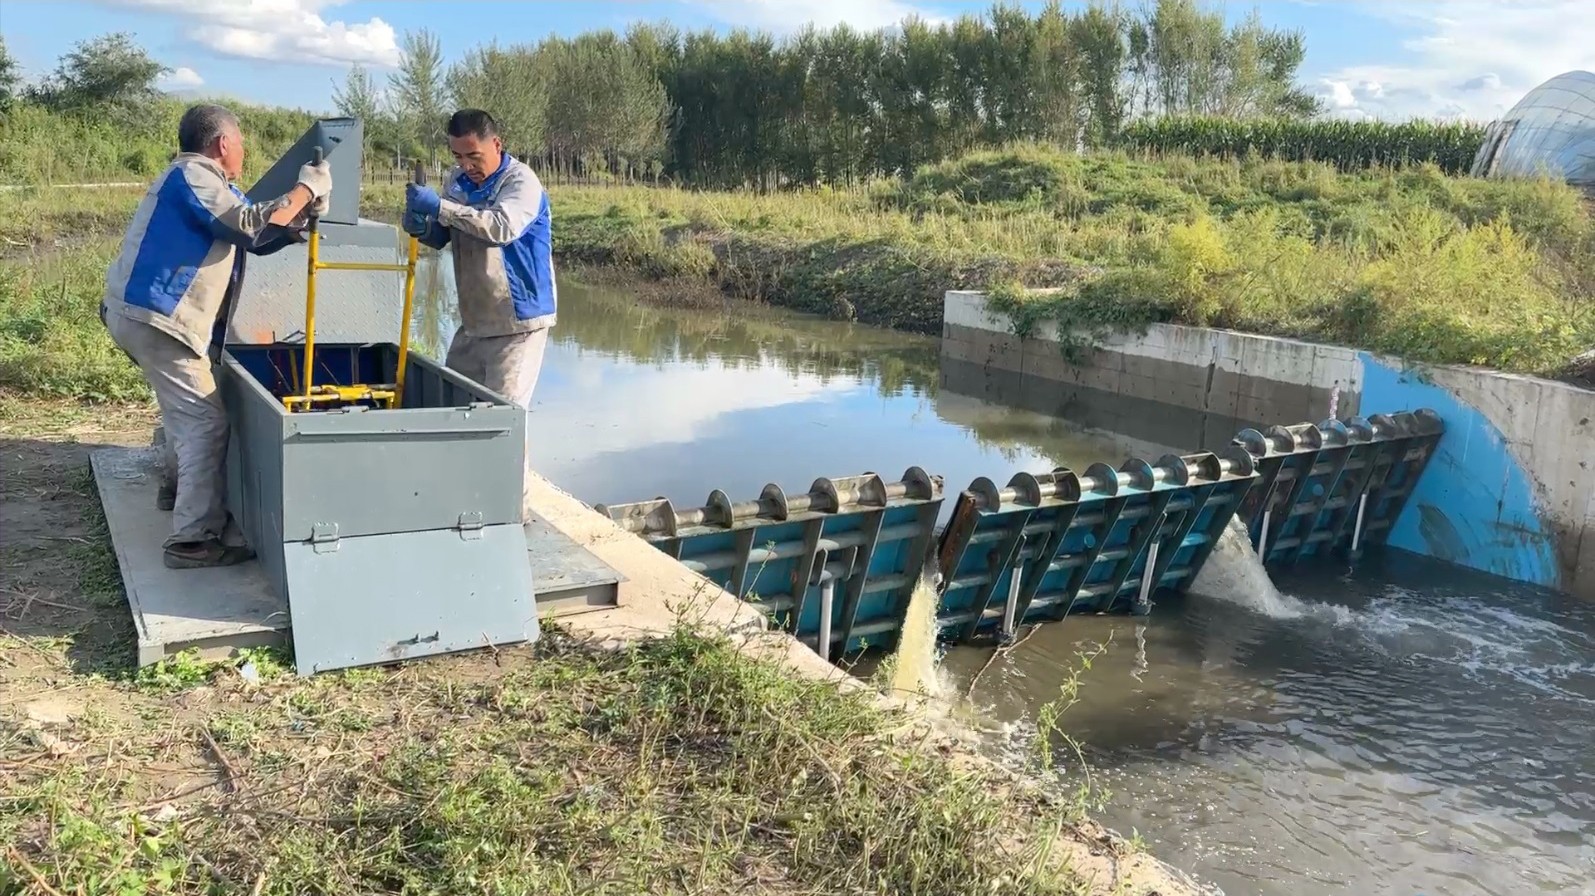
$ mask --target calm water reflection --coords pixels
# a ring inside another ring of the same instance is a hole
[[[1128,446],[1118,437],[1089,433],[1052,418],[988,406],[972,399],[937,394],[937,348],[934,340],[870,328],[739,308],[735,314],[661,310],[640,305],[629,295],[561,283],[561,309],[530,417],[535,466],[541,474],[588,503],[627,502],[663,496],[686,507],[701,503],[715,487],[742,501],[754,497],[772,480],[790,492],[804,490],[818,477],[876,472],[893,481],[914,464],[944,478],[951,493],[983,474],[1004,482],[1017,471],[1124,458]]]

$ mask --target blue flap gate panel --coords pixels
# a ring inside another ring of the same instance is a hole
[[[1009,638],[1020,624],[1060,620],[1072,613],[1149,613],[1154,594],[1186,592],[1234,519],[1244,523],[1265,564],[1276,566],[1336,554],[1353,559],[1368,545],[1382,544],[1406,503],[1445,429],[1436,413],[1421,411],[1241,431],[1221,452],[1130,459],[1117,469],[1099,462],[1080,474],[1062,467],[1043,474],[1020,472],[1003,487],[982,476],[958,495],[945,529],[934,533],[943,482],[914,467],[892,485],[872,474],[835,480],[819,479],[805,495],[789,497],[773,484],[756,500],[737,504],[717,490],[703,507],[677,512],[667,499],[598,507],[599,511],[735,595],[758,605],[779,625],[830,658],[834,651],[894,645],[916,583],[935,580],[939,595],[937,622],[941,638],[962,643],[989,636]],[[839,582],[846,592],[839,602],[832,591]]]
[[[1266,567],[1288,567],[1304,559],[1335,555],[1355,560],[1368,544],[1383,544],[1444,433],[1444,424],[1433,411],[1422,410],[1346,420],[1242,431],[1234,440],[1254,458],[1259,479],[1241,508],[1253,544]]]
[[[907,611],[908,601],[925,568],[942,499],[942,481],[917,467],[908,469],[899,481],[888,483],[873,473],[835,479],[817,478],[806,494],[788,495],[776,484],[767,485],[757,500],[733,503],[723,491],[714,490],[705,506],[677,511],[667,499],[596,507],[598,511],[739,598],[749,601],[770,616],[773,623],[816,649],[823,656],[894,644]]]
[[[1017,474],[1003,490],[981,477],[959,496],[937,551],[943,592],[939,621],[945,635],[962,643],[994,629],[1009,636],[1018,623],[1061,619],[1070,612],[1147,611],[1156,589],[1183,590],[1192,580],[1256,479],[1252,457],[1234,446],[1218,454],[1168,455],[1153,464],[1134,457],[1117,470],[1105,464],[1092,465],[1082,477],[1065,468],[1041,475]]]

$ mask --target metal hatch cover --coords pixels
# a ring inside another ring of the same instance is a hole
[[[472,528],[467,527],[345,538],[330,537],[284,544],[293,644],[297,672],[303,676],[348,667],[393,663],[469,649],[536,641],[540,634],[525,536],[520,523]]]
[[[293,189],[300,167],[311,160],[319,147],[331,167],[333,182],[328,213],[320,218],[324,261],[390,264],[402,261],[403,237],[394,226],[360,217],[363,153],[363,124],[358,118],[336,117],[316,120],[245,194],[252,202],[272,199]],[[220,341],[227,345],[266,345],[303,342],[305,316],[307,247],[299,243],[266,255],[246,255],[241,258],[240,280],[229,293],[218,321]],[[389,272],[345,271],[328,282],[325,300],[317,304],[317,341],[357,343],[395,340],[400,329],[403,275]]]
[[[319,219],[324,223],[354,225],[359,223],[363,146],[363,124],[357,117],[320,118],[288,149],[245,194],[254,203],[277,197],[291,190],[297,182],[300,168],[314,160],[315,151],[320,148],[331,169],[333,188],[328,198],[328,212]]]

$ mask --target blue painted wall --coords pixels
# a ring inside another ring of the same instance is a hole
[[[1553,541],[1535,505],[1533,481],[1517,461],[1498,428],[1481,412],[1446,389],[1424,381],[1419,372],[1392,367],[1369,353],[1359,353],[1362,369],[1361,416],[1429,407],[1438,413],[1447,428],[1432,459],[1387,541],[1390,546],[1528,583],[1556,588],[1559,576]]]

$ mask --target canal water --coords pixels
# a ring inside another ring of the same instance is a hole
[[[1043,628],[992,663],[990,650],[955,648],[940,659],[948,693],[972,698],[957,710],[980,728],[993,753],[1018,758],[1032,741],[1037,712],[1078,675],[1078,699],[1059,719],[1084,756],[1103,806],[1095,817],[1126,835],[1137,834],[1154,854],[1232,896],[1568,894],[1595,892],[1595,606],[1408,559],[1281,580],[1273,594],[1238,539],[1221,547],[1197,595],[1155,606],[1150,618],[1082,617]],[[1162,454],[1170,448],[968,398],[980,385],[944,385],[935,340],[739,306],[722,311],[660,310],[627,295],[563,282],[560,311],[531,416],[535,464],[542,474],[588,503],[637,501],[662,496],[691,507],[719,487],[737,501],[756,495],[767,481],[801,492],[817,477],[876,472],[892,480],[913,464],[944,477],[951,494],[982,474],[1003,483],[1012,473]],[[446,286],[422,307],[418,344],[437,358],[453,321]],[[1074,749],[1059,742],[1058,762],[1077,776]]]

